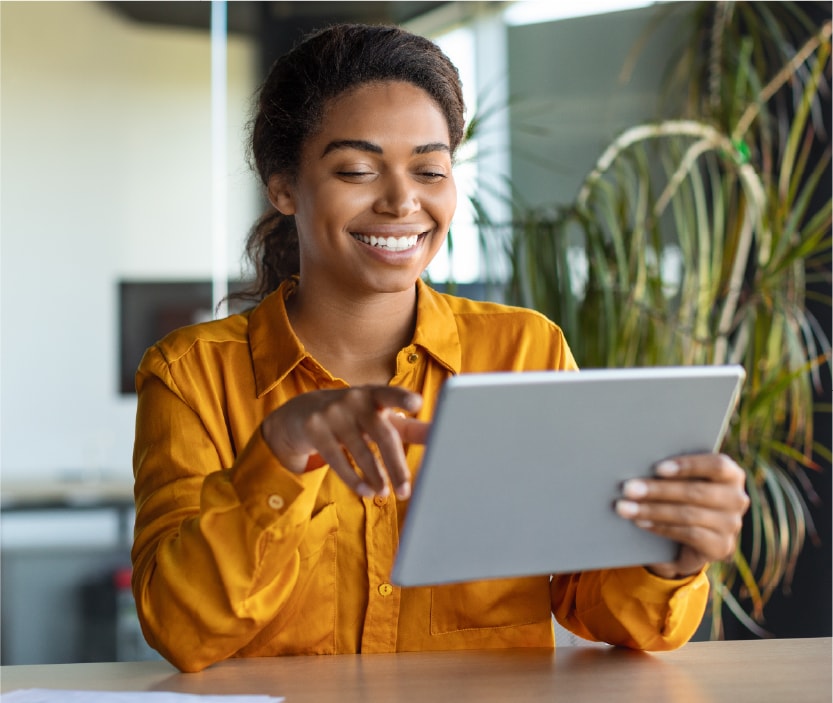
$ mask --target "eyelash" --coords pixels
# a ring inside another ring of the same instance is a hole
[[[354,178],[363,177],[373,175],[373,172],[366,172],[340,171],[336,174],[341,177]],[[448,178],[447,174],[436,172],[427,171],[425,172],[420,172],[416,175],[426,178],[439,180]]]

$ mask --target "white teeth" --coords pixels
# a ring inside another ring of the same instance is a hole
[[[363,242],[372,246],[392,251],[403,251],[416,246],[420,235],[412,235],[404,237],[378,237],[374,235],[367,236],[362,234],[353,234],[354,237]]]

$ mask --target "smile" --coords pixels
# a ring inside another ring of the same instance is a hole
[[[374,247],[391,251],[404,251],[412,248],[416,246],[421,235],[413,235],[398,237],[383,237],[353,233],[352,236],[356,239],[364,243]]]

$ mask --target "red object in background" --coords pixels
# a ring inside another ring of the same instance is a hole
[[[131,589],[132,573],[132,567],[123,567],[115,570],[113,574],[113,584],[118,591]]]

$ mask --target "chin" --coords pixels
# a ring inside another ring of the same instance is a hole
[[[373,292],[394,294],[395,293],[403,293],[414,289],[417,281],[420,278],[422,271],[418,273],[410,275],[400,274],[398,275],[394,274],[377,277],[366,282],[366,289]]]

